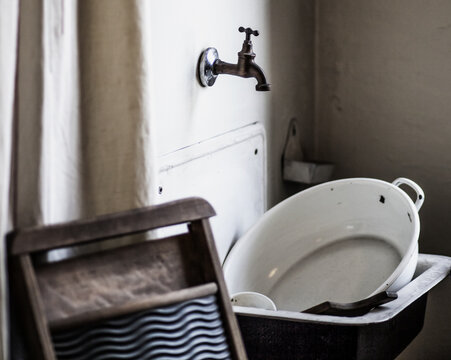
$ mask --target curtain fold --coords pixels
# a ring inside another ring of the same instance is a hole
[[[0,245],[0,325],[2,329],[0,339],[0,357],[6,359],[8,348],[8,335],[5,330],[7,321],[7,312],[6,308],[7,302],[6,290],[5,247],[4,235],[12,228],[12,214],[11,187],[13,144],[13,134],[14,130],[13,126],[14,106],[15,80],[17,55],[17,43],[18,21],[19,5],[18,1],[6,0],[0,0],[0,234],[1,238]]]
[[[13,208],[14,228],[55,223],[145,206],[154,203],[157,194],[156,185],[155,145],[150,104],[149,4],[144,0],[23,0],[19,1],[1,0],[0,29],[1,92],[0,113],[2,120],[0,131],[0,229],[2,237],[11,228],[10,213]],[[15,183],[11,184],[10,166],[14,143],[12,138],[14,101],[16,101],[15,126],[17,130],[15,154]],[[67,251],[58,251],[51,254],[50,259],[57,259],[67,255]],[[17,61],[17,89],[13,87]],[[9,197],[11,185],[15,188],[13,197]],[[2,335],[6,334],[4,325]]]

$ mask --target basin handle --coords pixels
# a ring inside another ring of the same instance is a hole
[[[424,193],[421,187],[413,181],[409,179],[401,177],[393,181],[393,185],[394,185],[399,187],[400,185],[405,184],[411,187],[416,193],[416,198],[415,205],[417,209],[417,211],[419,211],[423,204],[424,200]]]

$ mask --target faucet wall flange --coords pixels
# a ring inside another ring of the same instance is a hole
[[[218,51],[214,47],[210,47],[205,50],[202,53],[199,60],[198,73],[199,80],[202,86],[207,87],[212,86],[215,82],[218,75],[214,73],[214,63],[219,60]]]

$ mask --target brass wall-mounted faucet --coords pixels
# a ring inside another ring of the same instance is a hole
[[[253,61],[256,55],[253,51],[252,41],[250,39],[250,35],[258,36],[259,32],[250,28],[239,27],[238,31],[246,33],[246,37],[241,50],[238,54],[238,60],[237,64],[233,64],[227,63],[219,59],[218,53],[215,48],[208,48],[201,54],[198,69],[199,80],[203,86],[211,86],[215,83],[216,79],[219,74],[226,74],[233,75],[245,78],[249,78],[253,77],[257,80],[256,91],[270,91],[270,84],[267,83],[263,70]]]

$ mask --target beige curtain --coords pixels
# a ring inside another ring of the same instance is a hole
[[[6,359],[7,341],[7,334],[5,330],[6,324],[6,302],[4,257],[5,258],[4,236],[12,227],[12,203],[10,199],[11,186],[10,182],[13,138],[14,83],[15,84],[18,17],[18,1],[0,0],[0,233],[1,237],[0,246],[0,325],[2,330],[0,340],[0,356]]]
[[[156,192],[155,156],[150,104],[149,4],[144,0],[0,0],[1,39],[0,50],[1,69],[0,74],[0,113],[2,120],[0,131],[0,229],[2,237],[11,227],[19,228],[40,224],[48,224],[144,206],[153,203]],[[3,350],[6,343],[5,320],[3,315]],[[53,257],[66,256],[61,252],[52,253]],[[8,215],[12,212],[12,221]]]

